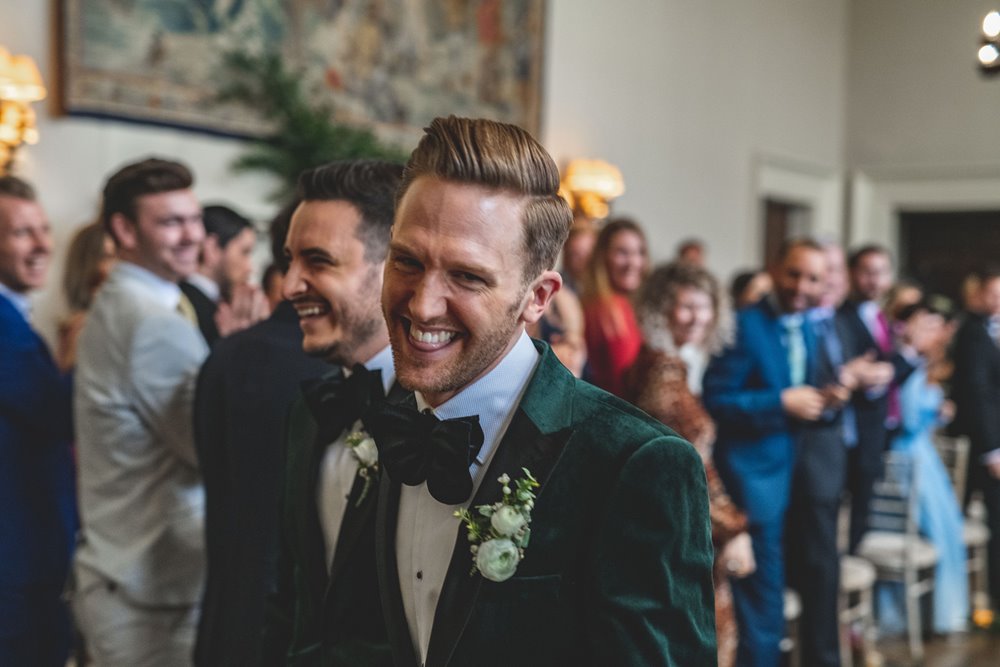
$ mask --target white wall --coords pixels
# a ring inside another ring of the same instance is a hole
[[[613,206],[614,212],[633,214],[649,231],[654,258],[668,259],[681,236],[698,235],[709,241],[709,264],[725,276],[739,266],[756,263],[760,253],[757,166],[763,162],[801,165],[805,172],[840,173],[844,140],[847,46],[845,2],[803,2],[799,0],[670,0],[550,0],[550,30],[544,106],[546,144],[561,164],[574,157],[601,157],[622,168],[627,191]]]
[[[668,259],[681,236],[697,235],[708,241],[710,265],[726,276],[736,267],[755,263],[760,253],[757,200],[762,193],[762,165],[799,165],[806,174],[840,175],[843,159],[847,49],[847,1],[756,0],[752,3],[727,0],[548,0],[547,43],[542,138],[561,165],[575,157],[603,157],[621,167],[628,192],[614,204],[614,212],[633,215],[648,229],[654,259]],[[36,184],[56,229],[57,242],[64,243],[74,227],[94,216],[103,179],[118,166],[151,153],[182,158],[196,170],[198,194],[205,199],[224,199],[254,217],[265,219],[272,210],[261,195],[271,189],[266,179],[229,174],[227,166],[240,149],[240,142],[110,121],[49,117],[43,104],[38,106],[41,144],[25,149],[21,172]],[[52,88],[52,2],[0,1],[0,44],[34,57]],[[50,328],[52,306],[41,309],[43,329]]]
[[[848,115],[846,161],[852,170],[851,235],[852,240],[875,240],[894,247],[898,241],[898,211],[903,208],[922,210],[950,210],[1000,207],[1000,157],[996,137],[997,119],[1000,106],[1000,78],[985,78],[979,73],[976,60],[982,17],[997,4],[992,0],[950,0],[946,2],[914,2],[907,0],[852,0],[849,15]]]

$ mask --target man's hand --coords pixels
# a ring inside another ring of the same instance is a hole
[[[877,387],[884,387],[891,383],[894,375],[894,368],[890,363],[877,361],[873,352],[869,352],[864,355],[850,360],[842,366],[839,379],[842,385],[852,390],[867,390]]]
[[[215,315],[215,320],[220,336],[224,337],[246,328],[267,317],[269,313],[267,300],[260,288],[252,285],[236,285],[233,289],[229,302],[220,302]]]
[[[803,385],[786,389],[781,392],[781,401],[784,411],[790,416],[805,421],[815,421],[820,417],[825,407],[826,403],[823,393],[811,386]]]
[[[735,536],[725,544],[720,553],[718,559],[725,569],[726,575],[737,578],[743,578],[753,573],[756,569],[756,565],[750,535],[745,531]]]
[[[850,398],[851,394],[851,390],[840,384],[829,384],[820,390],[824,397],[825,403],[825,408],[830,409],[837,409],[844,405]]]

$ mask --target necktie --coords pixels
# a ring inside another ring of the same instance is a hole
[[[176,309],[183,317],[196,327],[198,326],[197,313],[192,303],[184,293],[181,293]]]
[[[429,412],[420,412],[411,407],[382,402],[371,414],[366,424],[377,445],[380,462],[392,481],[414,487],[426,481],[428,490],[435,499],[448,506],[463,503],[472,495],[473,483],[468,470],[482,446],[484,437],[477,416],[440,420]]]
[[[782,321],[786,331],[786,340],[791,387],[803,384],[806,378],[806,349],[802,326],[802,316],[785,316]]]
[[[890,329],[886,317],[882,311],[878,310],[875,317],[875,336],[876,342],[882,353],[888,354],[892,351],[893,343]]]
[[[371,371],[359,364],[352,369],[350,377],[339,375],[328,375],[321,378],[308,380],[302,383],[303,397],[318,425],[318,434],[322,441],[327,444],[334,441],[344,430],[359,419],[364,419],[370,408],[380,402],[384,398],[381,371]]]

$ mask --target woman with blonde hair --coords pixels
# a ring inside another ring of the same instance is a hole
[[[85,320],[86,314],[97,291],[109,274],[115,258],[114,245],[100,221],[99,221],[82,226],[74,236],[67,251],[62,284],[63,290],[70,312],[60,323],[58,330],[57,363],[66,372],[75,366],[76,352],[76,341]]]
[[[584,333],[586,340],[589,375],[585,375],[592,383],[619,396],[623,395],[624,374],[634,361],[643,340],[630,299],[640,287],[648,271],[648,256],[645,236],[639,225],[630,219],[619,218],[608,221],[599,233],[585,275],[581,299],[584,311]]]
[[[729,498],[711,462],[712,450],[716,433],[714,424],[701,402],[701,380],[709,355],[722,349],[731,335],[729,309],[725,303],[717,280],[704,268],[685,262],[661,265],[650,275],[637,296],[636,307],[644,339],[635,362],[625,378],[625,397],[636,405],[692,442],[703,460],[708,480],[712,537],[716,550],[715,584],[718,655],[720,667],[731,667],[735,661],[737,635],[728,578],[751,575],[755,566],[746,517]]]

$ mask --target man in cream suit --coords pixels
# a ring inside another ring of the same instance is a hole
[[[189,665],[203,578],[203,492],[198,473],[192,433],[192,408],[195,379],[208,348],[194,324],[181,314],[178,281],[194,272],[204,231],[200,206],[191,189],[192,177],[186,167],[172,161],[150,159],[123,167],[106,182],[101,218],[115,241],[119,262],[95,299],[80,337],[74,401],[79,465],[79,485],[83,540],[76,554],[77,589],[74,610],[89,651],[98,666]]]
[[[705,474],[694,449],[672,431],[615,397],[574,378],[543,343],[532,342],[523,328],[539,319],[562,281],[553,264],[572,222],[568,206],[558,195],[559,173],[552,159],[530,135],[513,125],[452,117],[434,119],[405,168],[381,296],[399,383],[415,392],[411,408],[389,402],[371,419],[382,468],[375,530],[377,567],[383,610],[395,665],[710,665],[715,663],[712,563]],[[474,570],[467,533],[453,513],[499,500],[503,474],[515,485],[524,467],[541,483],[532,509],[531,538],[513,576],[501,581],[489,564]]]

